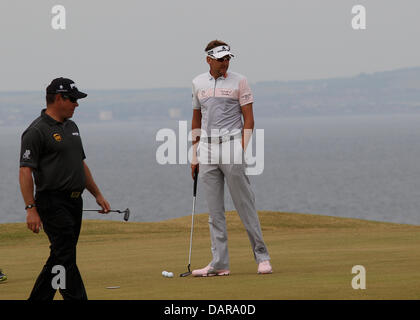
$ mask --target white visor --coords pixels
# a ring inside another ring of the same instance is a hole
[[[207,55],[214,59],[218,59],[223,57],[227,55],[234,57],[234,56],[230,51],[230,47],[226,45],[222,45],[214,48],[208,51],[207,50]]]

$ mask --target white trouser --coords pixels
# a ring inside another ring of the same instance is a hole
[[[226,223],[225,218],[224,195],[224,186],[225,178],[235,207],[247,232],[255,258],[257,263],[270,259],[262,234],[259,218],[255,206],[255,197],[250,185],[250,182],[245,173],[245,163],[243,160],[243,151],[240,143],[240,139],[217,144],[200,143],[200,147],[199,160],[200,164],[199,177],[203,184],[210,215],[209,216],[209,223],[212,247],[211,248],[213,258],[210,265],[217,270],[229,269],[229,260]],[[215,154],[214,149],[219,148],[219,163],[213,163],[216,161],[203,161],[203,156],[211,158]],[[231,163],[223,163],[222,158],[221,150],[227,150],[230,149]],[[233,155],[242,156],[242,163],[234,163]],[[206,151],[210,148],[212,149],[209,156]]]

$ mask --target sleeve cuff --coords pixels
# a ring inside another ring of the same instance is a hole
[[[20,162],[20,168],[23,167],[29,167],[35,169],[37,168],[37,165],[30,163],[24,162]]]

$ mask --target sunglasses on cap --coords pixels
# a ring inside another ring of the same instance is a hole
[[[229,61],[231,60],[231,56],[227,55],[228,56],[225,56],[221,58],[215,59],[216,60],[219,62]]]
[[[65,100],[66,99],[70,100],[70,102],[75,103],[77,103],[77,98],[76,98],[62,94],[62,96]]]

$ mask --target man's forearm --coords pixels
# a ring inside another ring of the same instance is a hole
[[[95,198],[99,196],[101,193],[99,189],[94,180],[90,170],[86,164],[87,163],[84,163],[84,167],[86,179],[86,188]]]
[[[32,175],[32,169],[29,167],[21,167],[19,171],[19,182],[22,195],[26,206],[31,204],[35,204],[34,195],[34,183]],[[27,210],[27,215],[26,220],[28,229],[32,230],[35,233],[39,233],[39,231],[42,226],[42,222],[39,215],[36,207]]]
[[[198,164],[197,155],[197,150],[201,135],[201,112],[194,110],[191,129],[192,127],[192,143],[193,147],[192,162],[193,165]]]
[[[254,118],[253,114],[252,103],[240,107],[242,111],[243,115],[244,123],[242,134],[242,146],[244,151],[246,151],[247,146],[252,136],[252,134],[254,127]]]
[[[198,163],[197,156],[197,149],[199,144],[201,133],[201,127],[196,125],[192,127],[192,143],[193,147],[192,160],[192,164],[196,164]]]
[[[253,118],[252,120],[244,121],[244,125],[242,133],[242,146],[244,150],[245,151],[252,136],[254,127],[254,123]]]
[[[102,211],[98,211],[101,213],[108,213],[111,209],[110,205],[106,199],[103,196],[95,182],[89,169],[85,162],[84,163],[83,161],[86,178],[86,188],[95,198],[97,203],[102,207]]]
[[[32,169],[28,167],[21,167],[19,171],[19,182],[22,195],[25,205],[33,204],[35,203],[34,194],[34,184],[32,174]]]

